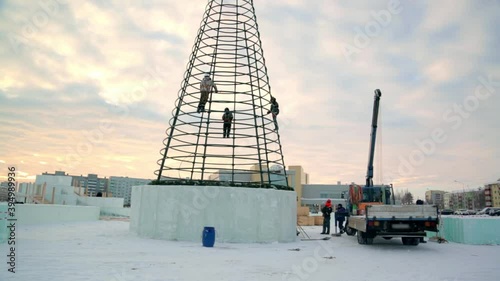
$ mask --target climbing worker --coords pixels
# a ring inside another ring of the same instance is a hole
[[[278,102],[277,102],[275,97],[271,97],[271,106],[270,110],[268,110],[267,114],[272,113],[273,120],[275,125],[275,129],[277,130],[279,129],[277,121],[277,116],[279,113],[279,106]]]
[[[223,138],[229,138],[229,135],[231,127],[231,123],[233,119],[233,115],[232,114],[229,110],[229,108],[225,108],[224,113],[222,117],[223,123],[224,121],[223,128]]]
[[[205,105],[208,100],[210,91],[211,91],[213,87],[215,89],[215,93],[218,93],[218,89],[214,83],[211,79],[209,74],[207,72],[204,76],[204,77],[200,83],[200,89],[201,95],[200,100],[197,111],[198,113],[206,111],[205,110]]]

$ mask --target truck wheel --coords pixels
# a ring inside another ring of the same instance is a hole
[[[394,237],[383,237],[383,239],[388,240],[392,239]]]
[[[409,245],[410,243],[410,239],[412,238],[408,237],[403,237],[401,238],[402,240],[403,245]]]
[[[368,243],[368,241],[366,233],[361,231],[357,231],[357,239],[359,244],[370,244],[372,243]],[[373,242],[373,239],[371,239],[371,242]]]
[[[414,238],[410,241],[410,245],[416,246],[419,245],[420,241],[420,238]]]
[[[357,231],[354,229],[349,227],[345,227],[345,233],[349,236],[353,236],[355,235]]]
[[[415,246],[419,245],[420,239],[420,238],[416,237],[418,238],[410,237],[403,237],[402,240],[403,244],[406,245],[410,245]]]

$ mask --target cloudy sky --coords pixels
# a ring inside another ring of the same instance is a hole
[[[273,95],[280,101],[280,132],[286,165],[302,165],[313,183],[364,182],[366,170],[374,89],[381,88],[382,94],[375,166],[375,183],[392,183],[399,188],[407,188],[419,197],[428,189],[448,190],[477,187],[500,178],[500,30],[500,1],[358,1],[254,0]],[[203,0],[179,1],[168,0],[118,1],[100,1],[27,0],[23,1],[0,1],[0,154],[1,180],[5,180],[8,165],[15,165],[21,171],[17,180],[28,181],[44,171],[63,170],[71,174],[97,173],[101,176],[122,176],[152,178],[177,94],[207,1]],[[146,83],[146,94],[134,99],[125,98],[134,87]]]

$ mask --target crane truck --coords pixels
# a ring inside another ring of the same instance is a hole
[[[401,238],[404,245],[419,245],[421,237],[426,237],[425,231],[431,231],[436,232],[438,224],[438,211],[437,206],[429,205],[395,205],[394,193],[392,184],[388,185],[373,185],[373,165],[379,109],[380,99],[382,94],[380,90],[376,88],[374,100],[367,171],[366,178],[366,182],[364,187],[354,184],[350,185],[348,200],[348,213],[346,223],[345,231],[347,235],[352,236],[357,235],[357,240],[359,244],[372,244],[375,237],[379,236],[385,239],[397,238]]]

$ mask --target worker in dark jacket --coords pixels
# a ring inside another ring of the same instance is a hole
[[[323,215],[323,230],[321,234],[329,234],[330,232],[330,224],[331,214],[333,211],[331,201],[332,200],[328,199],[325,204],[321,211],[322,211]]]
[[[343,204],[338,204],[336,210],[335,215],[335,219],[338,223],[338,225],[340,233],[343,233],[344,231],[344,225],[345,219],[347,215],[347,210],[341,205]]]
[[[224,115],[223,113],[222,119],[224,124],[223,125],[223,138],[229,138],[230,128],[231,130],[231,124],[233,119],[233,115],[232,114],[229,110],[229,108],[225,108]]]

